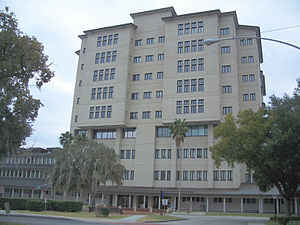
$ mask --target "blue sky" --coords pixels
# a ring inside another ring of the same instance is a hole
[[[78,57],[74,52],[80,48],[80,40],[77,36],[85,30],[114,25],[131,22],[130,13],[165,7],[173,6],[178,14],[182,14],[217,9],[224,11],[231,11],[236,10],[240,24],[260,26],[263,37],[278,39],[300,46],[300,1],[294,0],[279,1],[269,0],[242,0],[212,0],[208,1],[190,0],[153,0],[149,1],[143,0],[59,0],[0,0],[0,7],[9,6],[15,13],[19,22],[19,27],[24,33],[34,36],[44,44],[46,53],[53,64],[52,68],[55,72],[56,76],[50,83],[45,85],[40,91],[33,87],[32,92],[35,97],[41,99],[44,105],[39,111],[39,115],[34,125],[33,135],[26,140],[28,147],[52,147],[59,146],[58,138],[61,133],[69,130],[73,98],[73,93]],[[281,97],[284,93],[291,94],[296,85],[296,78],[300,77],[298,65],[300,61],[300,51],[290,47],[270,42],[263,41],[263,48],[264,62],[261,66],[266,76],[267,96],[274,94]],[[272,32],[265,32],[273,29],[292,26],[299,25],[298,27]]]

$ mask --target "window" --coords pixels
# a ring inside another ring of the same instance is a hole
[[[176,114],[182,114],[182,101],[176,101]]]
[[[106,46],[107,42],[107,36],[103,36],[103,39],[102,46]]]
[[[102,88],[100,87],[101,88],[97,88],[97,99],[101,99],[102,93]]]
[[[99,71],[95,70],[93,76],[93,81],[96,81],[98,78],[98,72]]]
[[[256,96],[255,93],[250,93],[250,101],[255,101],[256,100]]]
[[[105,69],[105,71],[104,80],[108,80],[109,78],[109,69]]]
[[[191,92],[197,92],[197,79],[191,79]]]
[[[177,27],[178,35],[183,35],[183,24],[178,24],[178,29]]]
[[[185,23],[184,30],[184,34],[189,34],[190,32],[190,23]]]
[[[204,46],[203,39],[199,39],[201,40],[198,40],[198,50],[199,52],[204,50]]]
[[[164,79],[163,78],[163,72],[157,72],[157,74],[156,78],[160,80]]]
[[[167,152],[167,158],[170,159],[171,159],[171,149],[168,149]]]
[[[135,40],[135,46],[142,46],[142,39],[138,39],[140,40]]]
[[[183,52],[183,42],[178,42],[178,54],[184,53]]]
[[[100,106],[96,106],[95,109],[95,119],[98,119],[99,118],[100,110]]]
[[[148,44],[146,45],[150,45],[154,44],[154,38],[147,38],[146,43]]]
[[[221,55],[231,54],[229,53],[231,53],[231,47],[229,46],[223,46],[225,47],[221,47]]]
[[[224,86],[223,87],[223,93],[232,93],[232,86],[228,85]]]
[[[227,107],[223,107],[223,115],[226,115],[232,113],[232,107],[230,106],[225,106]]]
[[[190,151],[190,158],[194,159],[195,158],[195,154],[196,150],[195,148],[191,148]]]
[[[130,119],[132,120],[133,119],[137,120],[138,118],[138,112],[130,112]]]
[[[198,61],[198,71],[204,71],[204,58],[199,58]]]
[[[204,32],[204,28],[203,21],[198,21],[198,33],[200,33]]]
[[[144,99],[151,99],[152,97],[152,92],[144,92],[144,97],[143,95]]]
[[[159,36],[158,39],[158,43],[162,44],[165,43],[165,36]]]
[[[201,125],[197,126],[190,126],[188,132],[186,134],[187,137],[200,136],[207,136],[208,134],[208,126],[206,125]]]
[[[176,171],[176,180],[181,180],[181,171]]]
[[[80,97],[77,97],[76,102],[76,104],[79,104],[80,102]]]
[[[117,33],[113,35],[115,36],[114,37],[113,44],[118,44],[119,36]]]
[[[166,159],[166,149],[161,149],[161,159]]]
[[[108,96],[109,99],[113,98],[113,91],[114,87],[109,87],[109,91]]]
[[[100,53],[96,53],[95,58],[95,64],[99,64]]]
[[[152,73],[145,73],[144,78],[144,80],[152,80]]]
[[[204,78],[199,78],[198,81],[198,90],[199,92],[203,92],[204,90]]]
[[[106,106],[102,106],[101,109],[101,118],[105,118],[106,112]]]
[[[79,80],[78,86],[81,87],[82,85],[82,80]]]
[[[195,171],[190,171],[190,181],[193,181],[195,178]]]
[[[190,70],[190,60],[184,60],[184,72],[189,72]]]
[[[162,117],[162,111],[155,111],[155,118],[157,119],[161,119]]]
[[[220,35],[226,35],[230,34],[230,30],[229,27],[225,27],[227,28],[221,28],[220,31]]]
[[[243,64],[247,63],[247,58],[248,57],[244,56],[242,57],[241,58],[241,63]]]
[[[126,150],[126,159],[130,159],[131,154],[131,150]]]
[[[74,122],[78,122],[78,115],[75,115]]]
[[[254,63],[254,57],[252,56],[248,56],[248,63]]]
[[[123,131],[123,137],[126,138],[136,138],[136,128],[124,128]]]
[[[96,94],[96,88],[92,88],[91,96],[91,100],[95,100]]]
[[[204,111],[204,99],[199,99],[198,102],[198,113],[203,113]]]
[[[132,170],[130,172],[130,180],[134,180],[135,172],[136,171]]]
[[[160,159],[160,149],[155,149],[155,159]]]
[[[245,81],[243,82],[248,81],[248,75],[242,75],[242,81]]]
[[[135,56],[133,62],[136,63],[141,63],[142,61],[141,56]]]
[[[101,129],[99,130],[94,130],[94,139],[115,139],[116,137],[116,130],[114,129]]]
[[[182,86],[182,80],[177,80],[177,93],[182,93],[182,89],[183,91]]]
[[[112,45],[112,39],[113,41],[112,36],[113,35],[109,35],[108,38],[108,45]]]
[[[255,74],[249,74],[249,79],[250,81],[254,81],[255,79]]]
[[[160,171],[156,170],[154,172],[154,180],[159,180],[160,175],[159,177],[160,174]]]
[[[162,98],[163,96],[163,91],[162,90],[158,90],[157,92],[156,90],[156,98]]]
[[[100,64],[106,63],[105,62],[105,52],[103,52],[101,53]]]
[[[171,179],[171,171],[169,170],[167,170],[167,180],[170,181]]]
[[[116,71],[115,73],[116,69],[115,68],[111,68],[110,80],[113,80],[115,77],[115,75]]]
[[[111,53],[109,50],[106,54],[106,62],[109,63],[111,62]]]
[[[146,54],[145,59],[146,62],[150,62],[154,61],[154,55],[147,55]]]
[[[197,26],[197,22],[192,22],[191,25],[191,32],[192,34],[196,33],[197,29],[196,31]]]
[[[146,111],[142,112],[142,119],[150,119],[151,113],[151,111]]]
[[[103,89],[103,97],[101,98],[106,99],[107,99],[107,93],[108,89],[109,88],[105,87]]]
[[[243,94],[243,101],[249,101],[249,95],[247,94]]]
[[[189,100],[184,100],[184,111],[185,115],[187,113],[189,113]]]
[[[183,61],[182,60],[178,60],[177,65],[177,72],[183,72]]]
[[[112,54],[112,60],[110,61],[115,62],[116,61],[117,53],[117,51],[113,51]]]
[[[133,74],[132,76],[132,80],[135,81],[139,81],[140,79],[140,74]]]
[[[190,80],[184,80],[184,92],[186,93],[190,92]]]
[[[219,181],[219,170],[214,170],[213,173],[213,180],[215,181]]]
[[[222,73],[230,73],[231,71],[231,65],[222,65],[221,70]]]
[[[171,135],[171,133],[169,127],[157,127],[156,133],[157,137],[170,137]]]
[[[134,92],[136,93],[132,93],[131,96],[131,100],[138,100],[138,92]]]
[[[191,113],[197,113],[197,100],[191,100]]]
[[[101,47],[101,43],[102,37],[100,36],[98,36],[97,41],[97,47]]]
[[[197,71],[197,59],[192,59],[191,62],[191,71],[194,72],[192,71]]]
[[[129,170],[124,170],[123,179],[125,180],[129,180]]]
[[[188,171],[184,170],[183,173],[183,180],[186,181],[188,180]]]
[[[84,68],[84,64],[81,64],[81,70],[85,69]]]
[[[184,51],[185,53],[189,53],[190,51],[190,41],[185,41],[184,44]]]
[[[164,59],[164,53],[160,53],[159,55],[158,53],[158,61],[163,61]]]

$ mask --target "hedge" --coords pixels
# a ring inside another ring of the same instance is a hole
[[[45,204],[44,200],[34,199],[16,199],[4,198],[0,198],[0,208],[4,210],[4,204],[5,202],[9,202],[11,211],[12,210],[25,210],[40,211],[45,210]],[[59,211],[74,212],[81,211],[82,209],[83,203],[79,201],[66,201],[48,200],[46,205],[47,209],[48,210]]]
[[[288,221],[300,221],[300,217],[292,216],[287,217],[289,216],[276,217],[275,215],[275,217],[271,217],[270,219],[271,221],[275,221],[282,225],[286,225],[290,222]]]

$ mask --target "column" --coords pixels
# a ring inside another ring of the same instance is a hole
[[[91,196],[88,192],[88,204],[91,205]]]
[[[206,201],[206,212],[210,211],[209,210],[209,198],[207,196]]]
[[[276,198],[276,214],[279,214],[279,210],[280,212],[279,207],[279,200],[280,199]]]
[[[132,208],[132,197],[133,196],[129,195],[129,204],[128,208]]]
[[[158,208],[160,211],[161,207],[161,197],[159,196]]]
[[[226,213],[226,198],[224,196],[223,201],[223,212]]]
[[[153,210],[152,205],[152,201],[153,197],[152,196],[148,196],[148,204],[149,212],[153,213],[152,212]]]
[[[173,204],[172,209],[175,210],[176,208],[176,197],[174,197],[173,200]]]
[[[21,189],[21,198],[25,197],[24,196],[24,189]]]
[[[41,192],[40,199],[43,199],[44,197],[44,191],[42,190],[39,191]]]
[[[181,209],[181,193],[179,190],[178,195],[178,206],[177,211],[180,211]]]
[[[295,206],[295,215],[298,215],[298,204],[297,203],[298,199],[296,197],[294,200],[295,204],[294,208]]]
[[[144,194],[143,205],[144,210],[146,207],[146,196]]]
[[[118,205],[118,194],[115,194],[114,197],[114,207],[117,207]]]
[[[32,189],[31,199],[32,198],[34,198],[34,189]]]
[[[190,197],[190,209],[191,213],[193,209],[193,204],[192,197]]]
[[[263,199],[261,198],[259,198],[259,213],[263,213]]]
[[[14,187],[12,189],[11,196],[13,199],[14,195]]]
[[[136,211],[136,196],[133,195],[132,197],[133,205],[133,210]]]
[[[241,213],[245,212],[244,211],[243,203],[243,199],[242,197],[240,202],[241,206]]]

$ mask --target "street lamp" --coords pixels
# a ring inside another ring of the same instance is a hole
[[[299,50],[300,50],[300,47],[289,43],[287,42],[282,41],[274,39],[269,38],[257,37],[232,37],[230,38],[222,38],[224,39],[218,38],[212,38],[204,40],[204,44],[209,45],[211,45],[222,41],[231,40],[237,40],[245,38],[251,38],[259,40],[266,40],[275,42],[290,46],[291,47],[295,48]]]

